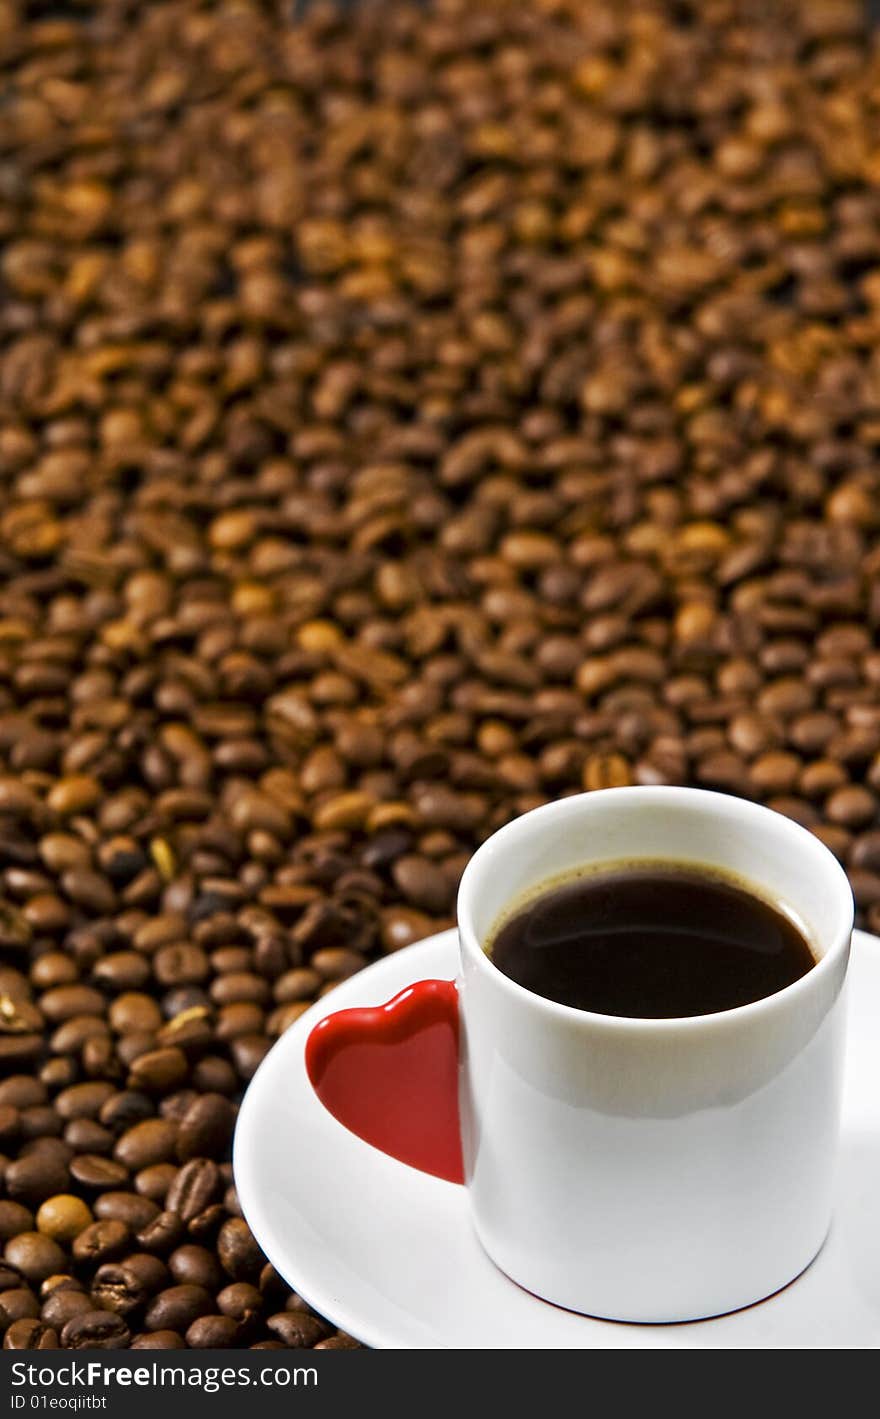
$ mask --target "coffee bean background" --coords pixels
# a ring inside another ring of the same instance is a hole
[[[0,1318],[6,1347],[351,1346],[274,1274],[240,1216],[228,1157],[238,1100],[266,1051],[315,999],[371,960],[451,923],[458,876],[475,847],[510,817],[560,795],[619,784],[691,783],[753,797],[806,825],[846,864],[864,926],[880,931],[880,57],[863,5],[847,0],[521,0],[376,3],[343,9],[245,0],[11,2],[0,8],[0,861]]]

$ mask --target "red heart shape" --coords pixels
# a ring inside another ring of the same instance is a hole
[[[453,981],[428,980],[408,987],[382,1006],[342,1010],[321,1020],[310,1033],[305,1052],[307,1074],[320,1100],[334,1117],[359,1137],[389,1155],[420,1170],[457,1184],[464,1181],[458,1110],[458,1007],[456,986]]]

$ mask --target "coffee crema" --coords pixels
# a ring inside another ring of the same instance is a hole
[[[605,1015],[639,1018],[675,1018],[723,1012],[772,995],[806,974],[817,961],[799,927],[780,909],[728,876],[688,864],[646,862],[595,870],[547,883],[498,924],[485,950],[497,968],[526,989],[567,1006]]]

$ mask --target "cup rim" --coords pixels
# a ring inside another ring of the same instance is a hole
[[[666,1035],[670,1033],[733,1029],[794,1005],[815,991],[849,949],[854,922],[854,896],[845,871],[826,845],[803,826],[764,805],[737,796],[711,790],[671,785],[637,785],[596,790],[558,799],[529,810],[501,827],[475,851],[464,870],[458,890],[456,915],[461,954],[491,978],[495,987],[521,1003],[566,1023],[614,1032]],[[770,819],[792,836],[794,849],[808,844],[811,852],[817,853],[829,877],[829,890],[837,895],[835,926],[824,953],[804,975],[781,989],[749,1003],[726,1010],[689,1016],[651,1017],[609,1015],[585,1010],[549,999],[519,984],[500,970],[480,944],[473,923],[472,900],[482,872],[501,847],[538,827],[544,818],[576,817],[587,800],[597,808],[611,797],[619,801],[622,796],[637,806],[639,801],[654,803],[660,798],[718,809],[751,819],[756,827]]]

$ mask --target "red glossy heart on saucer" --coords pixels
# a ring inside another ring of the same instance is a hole
[[[408,987],[382,1006],[342,1010],[321,1020],[308,1037],[305,1054],[307,1074],[319,1098],[335,1118],[363,1140],[400,1161],[453,1183],[464,1182],[459,1125],[458,1094],[458,1005],[454,981],[427,980]]]

